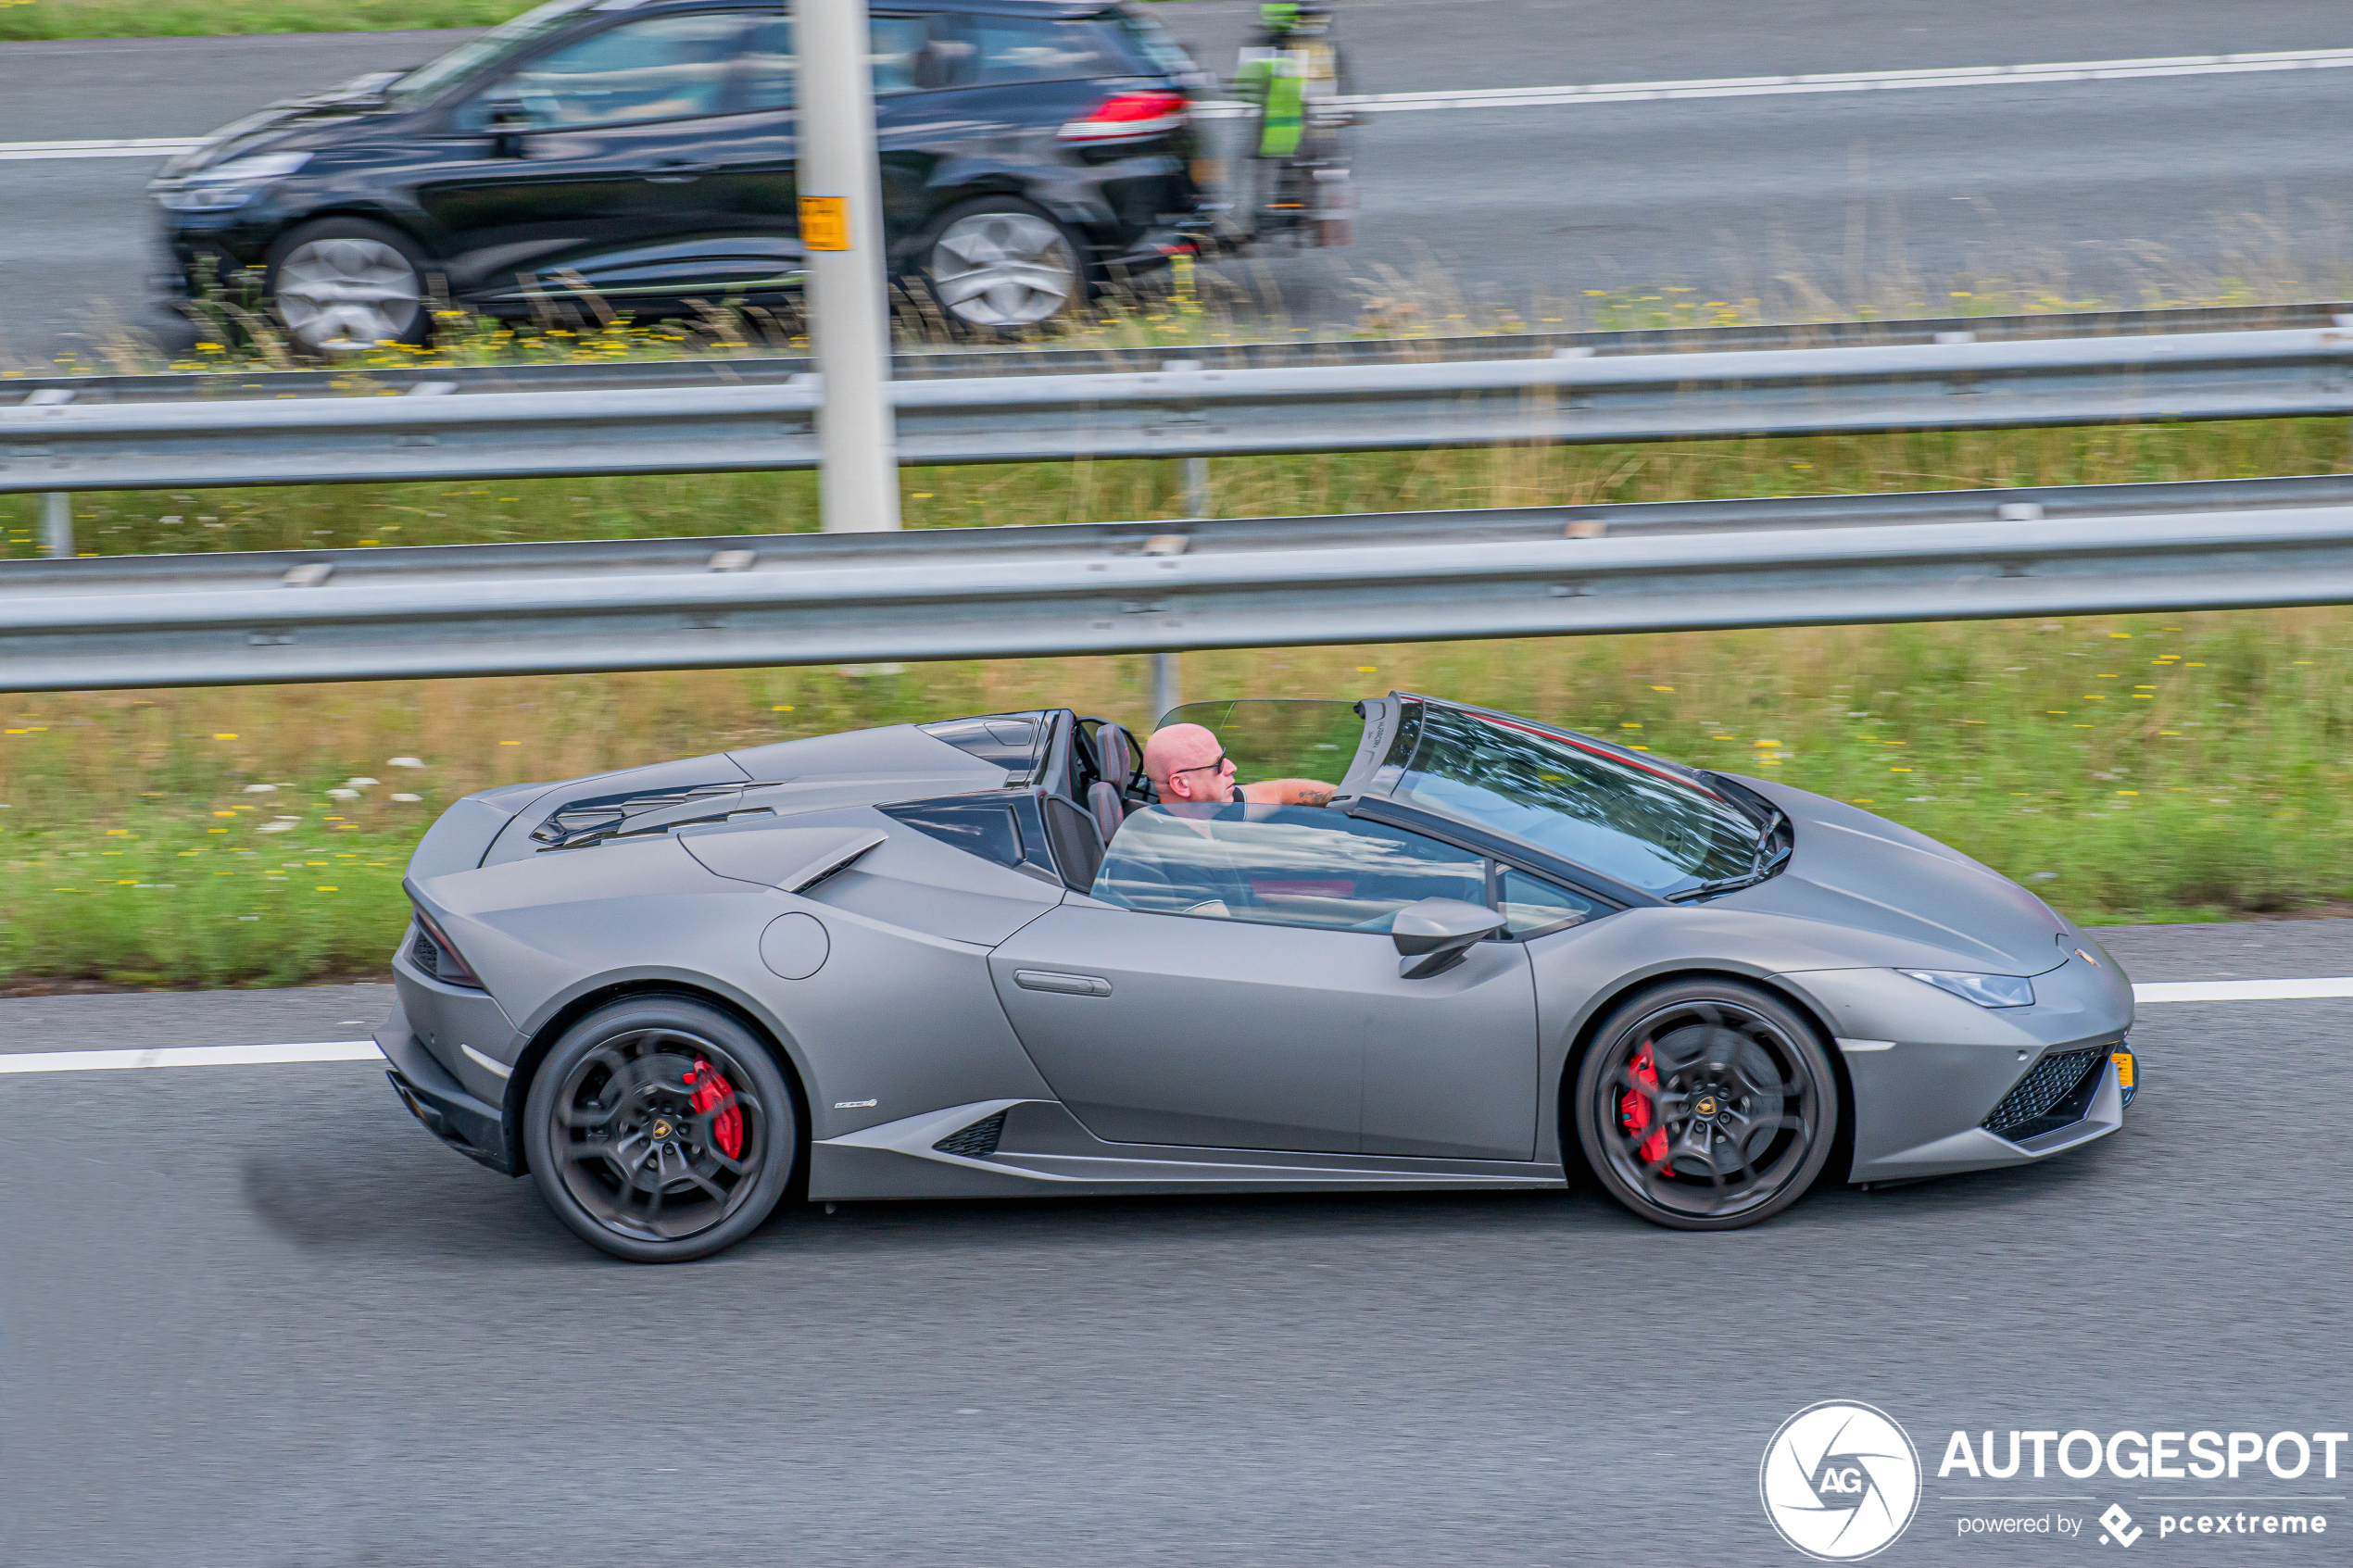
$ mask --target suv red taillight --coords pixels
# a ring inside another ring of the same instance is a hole
[[[1096,142],[1155,136],[1174,131],[1185,125],[1189,104],[1184,94],[1160,90],[1138,90],[1115,94],[1084,118],[1064,123],[1060,130],[1060,138],[1070,141]]]
[[[444,932],[420,907],[412,912],[420,935],[411,947],[409,956],[415,965],[444,984],[468,988],[487,989]]]

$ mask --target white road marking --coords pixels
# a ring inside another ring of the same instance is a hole
[[[0,1054],[0,1075],[132,1069],[382,1060],[383,1054],[371,1039],[320,1042]],[[2135,1003],[2144,1004],[2353,998],[2353,977],[2140,984],[2134,986]],[[1887,1048],[1881,1041],[1839,1040],[1846,1051]]]
[[[2353,67],[2353,48],[1922,69],[1619,82],[1523,88],[1399,93],[1342,96],[1336,101],[1361,113],[1372,114],[1441,109],[1474,109],[1977,86],[2024,85]],[[1235,118],[1247,111],[1244,105],[1227,100],[1198,105],[1195,113],[1204,118]]]
[[[0,143],[0,160],[53,159],[101,157],[166,157],[193,150],[201,144],[201,139],[183,137],[72,141]]]
[[[2254,980],[2143,984],[2134,985],[2136,1004],[2190,1002],[2294,1000],[2353,997],[2353,978],[2327,978]]]
[[[1794,94],[1946,87],[2011,85],[2353,67],[2353,48],[2005,66],[1723,79],[1604,83],[1584,86],[1373,94],[1341,99],[1363,112],[1397,112],[1433,108],[1480,108],[1580,103]]]
[[[2313,50],[1859,72],[1594,83],[1507,89],[1463,89],[1340,96],[1337,102],[1360,113],[1377,114],[1443,109],[1472,109],[1980,86],[2020,85],[2344,68],[2353,67],[2353,49]],[[203,137],[0,142],[0,161],[104,157],[165,157],[197,148]],[[1195,116],[1207,119],[1236,118],[1246,111],[1245,104],[1212,99],[1196,105]]]
[[[157,1068],[382,1060],[382,1052],[372,1040],[317,1042],[0,1054],[0,1074]]]

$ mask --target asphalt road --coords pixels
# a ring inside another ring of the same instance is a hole
[[[1227,266],[1224,276],[1288,323],[1353,324],[1370,301],[1394,320],[1441,321],[1471,301],[1503,301],[1534,317],[1573,316],[1586,291],[1690,287],[1697,298],[1817,299],[1844,306],[1920,300],[1938,309],[1979,270],[2031,280],[2062,298],[2217,297],[2230,277],[2320,297],[2353,294],[2345,225],[2353,207],[2353,69],[1842,94],[1529,107],[1377,116],[1356,134],[1364,208],[1355,246]],[[2007,0],[1957,6],[1917,0],[1726,7],[1713,0],[1671,0],[1639,7],[1566,0],[1349,0],[1344,25],[1358,89],[1383,92],[2126,58],[2353,46],[2344,7],[2320,0],[2095,0],[2066,9]],[[0,51],[0,142],[195,134],[276,95],[427,56],[458,34],[374,34],[12,44]],[[190,339],[147,307],[142,279],[153,270],[143,158],[0,162],[0,364],[44,364],[64,352],[93,359],[122,327],[177,347]],[[1255,6],[1241,0],[1176,0],[1155,8],[1214,67],[1226,70]]]
[[[2150,1512],[2148,1482],[2048,1483],[2084,1502],[2014,1506],[1976,1500],[2010,1488],[1932,1477],[1951,1429],[2341,1430],[2353,1424],[2353,1372],[2344,1361],[2353,1182],[2342,1155],[2340,1080],[2353,1002],[2150,1006],[2135,1031],[2147,1088],[2122,1135],[2045,1167],[1868,1194],[1830,1189],[1758,1231],[1693,1237],[1642,1226],[1592,1194],[852,1206],[787,1213],[717,1261],[662,1271],[610,1263],[562,1233],[532,1193],[441,1149],[401,1111],[376,1069],[359,1064],[1,1076],[0,1556],[23,1568],[313,1564],[1298,1564],[1795,1563],[1768,1528],[1755,1496],[1762,1446],[1786,1415],[1833,1396],[1876,1402],[1906,1424],[1931,1469],[1919,1515],[1889,1564],[2045,1562],[2096,1540],[1957,1539],[1961,1514]],[[0,1051],[354,1038],[384,1008],[380,987],[0,1001]],[[2103,933],[2140,981],[2353,974],[2353,922]],[[2341,1501],[2291,1506],[2334,1515],[2327,1537],[2142,1544],[2196,1564],[2343,1562],[2353,1514]],[[2353,1485],[2259,1477],[2206,1491],[2341,1499]]]

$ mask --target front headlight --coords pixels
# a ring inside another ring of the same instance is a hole
[[[311,159],[310,152],[256,155],[231,160],[209,169],[198,170],[169,183],[159,182],[153,192],[159,204],[169,209],[183,211],[219,211],[242,207],[271,183],[295,174]]]
[[[2024,977],[1965,972],[1899,970],[1900,973],[1989,1009],[2032,1006],[2036,998],[2030,980]]]

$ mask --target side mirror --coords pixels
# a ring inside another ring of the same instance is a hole
[[[1505,917],[1491,909],[1460,900],[1435,897],[1423,899],[1400,909],[1392,919],[1392,942],[1401,955],[1399,973],[1403,979],[1422,979],[1438,975],[1462,962],[1472,945],[1505,927]]]
[[[484,131],[494,138],[493,157],[521,157],[522,151],[520,137],[538,128],[530,112],[519,99],[502,98],[489,101],[484,107]]]

